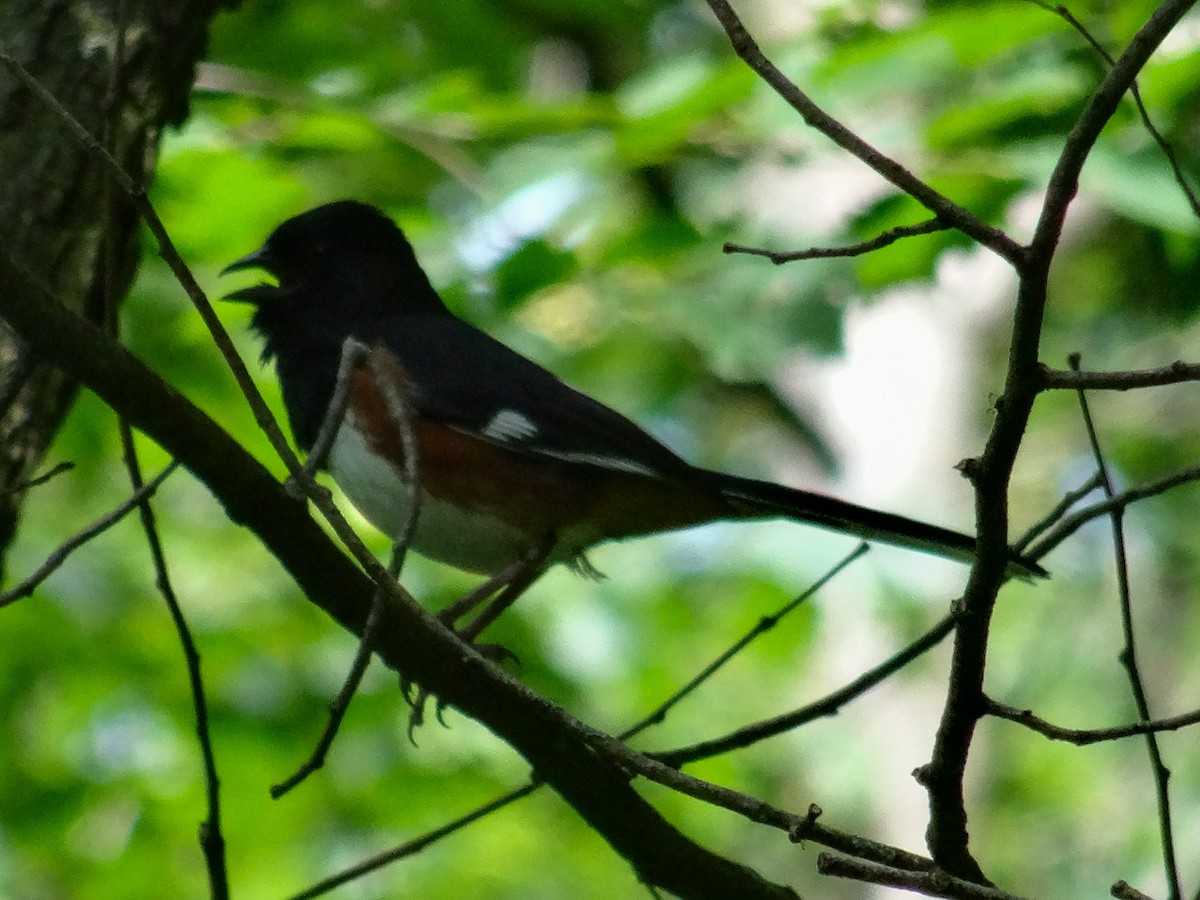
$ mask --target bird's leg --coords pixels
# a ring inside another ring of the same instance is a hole
[[[518,599],[542,573],[553,542],[552,536],[535,547],[524,557],[505,567],[481,585],[447,607],[438,614],[438,619],[457,634],[464,641],[473,645],[477,652],[495,663],[509,658],[516,659],[515,654],[498,644],[475,644],[475,638]],[[408,726],[408,737],[414,744],[413,733],[424,721],[424,705],[430,695],[425,689],[419,687],[414,694],[412,683],[402,680],[401,685],[403,693],[411,708]],[[456,623],[490,598],[491,602],[463,628],[454,628]],[[434,709],[439,721],[445,724],[441,718],[442,704],[440,700]]]
[[[455,623],[503,589],[519,575],[528,565],[526,558],[521,558],[506,566],[482,584],[448,606],[437,614],[437,618],[447,627],[454,629]]]
[[[503,588],[479,614],[457,632],[463,640],[474,643],[476,637],[490,624],[494,621],[520,597],[542,573],[545,554],[541,554],[536,558],[527,558],[514,573]]]
[[[339,429],[344,420],[350,397],[351,377],[356,368],[370,357],[369,348],[353,337],[348,337],[343,344],[332,397],[319,428],[318,433],[301,469],[302,474],[311,480],[325,464]],[[305,495],[297,476],[291,476],[285,483],[285,490],[292,496],[298,499]]]

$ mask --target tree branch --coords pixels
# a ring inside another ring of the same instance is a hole
[[[1161,43],[1197,0],[1165,0],[1153,13],[1113,65],[1068,136],[1048,184],[1042,213],[1028,249],[1033,257],[1047,257],[1057,244],[1070,202],[1077,190],[1079,174],[1101,131],[1111,118],[1124,94],[1134,85],[1138,74]]]
[[[1178,486],[1200,480],[1200,465],[1195,465],[1144,485],[1126,490],[1103,501],[1091,505],[1060,519],[1057,524],[1041,533],[1028,549],[1024,551],[1034,559],[1039,559],[1089,521],[1110,513],[1115,509],[1126,507],[1136,501],[1161,494]]]
[[[842,706],[861,695],[939,643],[953,630],[956,619],[953,612],[915,641],[882,663],[860,675],[842,688],[813,703],[793,711],[740,729],[726,736],[674,750],[654,753],[655,758],[671,766],[680,766],[749,746],[762,740],[794,729],[815,719],[836,714]]]
[[[1200,723],[1200,709],[1176,716],[1137,722],[1126,725],[1100,729],[1075,729],[1056,725],[1036,715],[1031,710],[1015,708],[986,697],[986,713],[1021,725],[1052,740],[1067,742],[1079,746],[1122,739],[1134,736],[1176,730]]]
[[[863,542],[841,560],[806,590],[773,613],[762,618],[745,634],[719,655],[686,684],[673,693],[669,698],[640,720],[619,735],[620,740],[628,740],[651,726],[663,722],[668,711],[703,684],[731,659],[757,638],[774,628],[784,616],[789,614],[810,598],[849,565],[869,551],[870,545]]]
[[[898,888],[930,896],[952,898],[959,900],[1023,900],[1019,896],[997,889],[983,886],[959,879],[941,870],[917,872],[894,868],[878,863],[851,859],[822,852],[818,857],[817,867],[820,874],[851,879],[862,882]]]
[[[1108,372],[1091,372],[1054,369],[1041,364],[1040,371],[1043,390],[1111,390],[1122,391],[1141,388],[1168,385],[1200,380],[1200,365],[1176,361],[1166,366],[1155,369]]]
[[[1141,68],[1195,0],[1168,0],[1153,13],[1108,73],[1071,129],[1047,186],[1042,212],[1027,252],[1009,257],[1020,277],[1004,391],[996,405],[997,416],[981,457],[964,470],[975,486],[978,553],[966,588],[951,661],[950,684],[930,763],[917,772],[930,797],[930,821],[926,836],[933,858],[951,874],[985,884],[987,879],[970,853],[963,786],[967,760],[978,720],[984,709],[982,689],[992,615],[1008,557],[1008,483],[1035,398],[1043,385],[1037,357],[1046,304],[1049,270],[1071,199],[1077,189],[1079,173],[1101,131]]]
[[[76,549],[115,525],[158,489],[161,484],[178,466],[178,461],[172,460],[154,479],[138,488],[120,505],[71,537],[50,553],[36,571],[14,587],[0,594],[0,608],[32,594],[37,587],[59,568]]]
[[[765,257],[777,265],[795,261],[820,258],[831,258],[859,256],[885,247],[905,238],[948,230],[952,227],[938,216],[923,222],[912,225],[898,226],[883,232],[871,239],[843,247],[823,248],[817,247],[799,251],[771,251],[730,243],[723,244],[723,252],[729,254],[735,253]]]
[[[1124,506],[1116,506],[1110,512],[1124,645],[1120,654],[1121,665],[1125,668],[1139,716],[1143,722],[1151,721],[1149,702],[1138,661],[1124,530]],[[1181,893],[1178,866],[1174,846],[1171,806],[1168,787],[1169,773],[1165,765],[1156,734],[1148,730],[1144,735],[1151,764],[1159,815],[1160,834],[1165,872],[1171,900],[1179,900]],[[1081,389],[1078,394],[1082,417],[1105,495],[1111,501],[1116,495],[1087,400],[1086,393]],[[1079,354],[1071,354],[1070,363],[1072,369],[1078,369]]]
[[[968,210],[944,196],[899,163],[882,153],[823,110],[765,56],[727,0],[705,0],[726,32],[737,55],[801,115],[805,123],[819,131],[928,209],[949,226],[957,229],[1016,265],[1022,260],[1025,250],[1003,231],[985,223]]]

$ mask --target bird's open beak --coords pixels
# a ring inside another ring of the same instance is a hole
[[[227,265],[219,275],[224,276],[231,273],[255,268],[270,271],[272,266],[273,260],[265,246]],[[240,289],[224,296],[223,299],[258,304],[269,299],[278,292],[279,288],[273,284],[262,283]]]
[[[269,269],[272,261],[270,254],[264,246],[229,264],[219,274],[223,276],[233,272],[254,268]]]

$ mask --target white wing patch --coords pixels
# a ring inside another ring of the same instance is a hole
[[[510,408],[503,408],[497,412],[481,431],[483,436],[502,443],[525,443],[525,449],[544,456],[570,462],[592,465],[611,470],[654,477],[658,475],[657,471],[644,464],[630,458],[583,451],[561,451],[538,445],[532,445],[531,440],[540,432],[537,424],[525,414]]]
[[[492,439],[503,442],[527,440],[537,434],[539,428],[532,420],[517,410],[504,408],[497,412],[482,430],[483,435]]]

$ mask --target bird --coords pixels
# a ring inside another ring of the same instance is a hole
[[[726,520],[787,519],[968,563],[975,557],[975,538],[946,528],[854,504],[825,494],[694,466],[621,413],[565,383],[552,373],[451,312],[428,279],[402,229],[380,209],[358,200],[339,200],[301,213],[275,227],[261,247],[227,266],[222,274],[257,268],[275,278],[231,292],[226,298],[254,306],[249,326],[263,341],[262,361],[274,363],[294,441],[302,451],[313,454],[324,425],[331,439],[318,461],[367,520],[395,540],[415,515],[409,547],[422,555],[488,579],[441,614],[451,626],[490,599],[483,611],[457,631],[471,641],[547,569],[562,563],[585,575],[597,575],[585,553],[598,544]],[[1037,562],[1010,551],[1007,575],[1031,580],[1046,574]],[[346,362],[348,346],[359,351]]]

